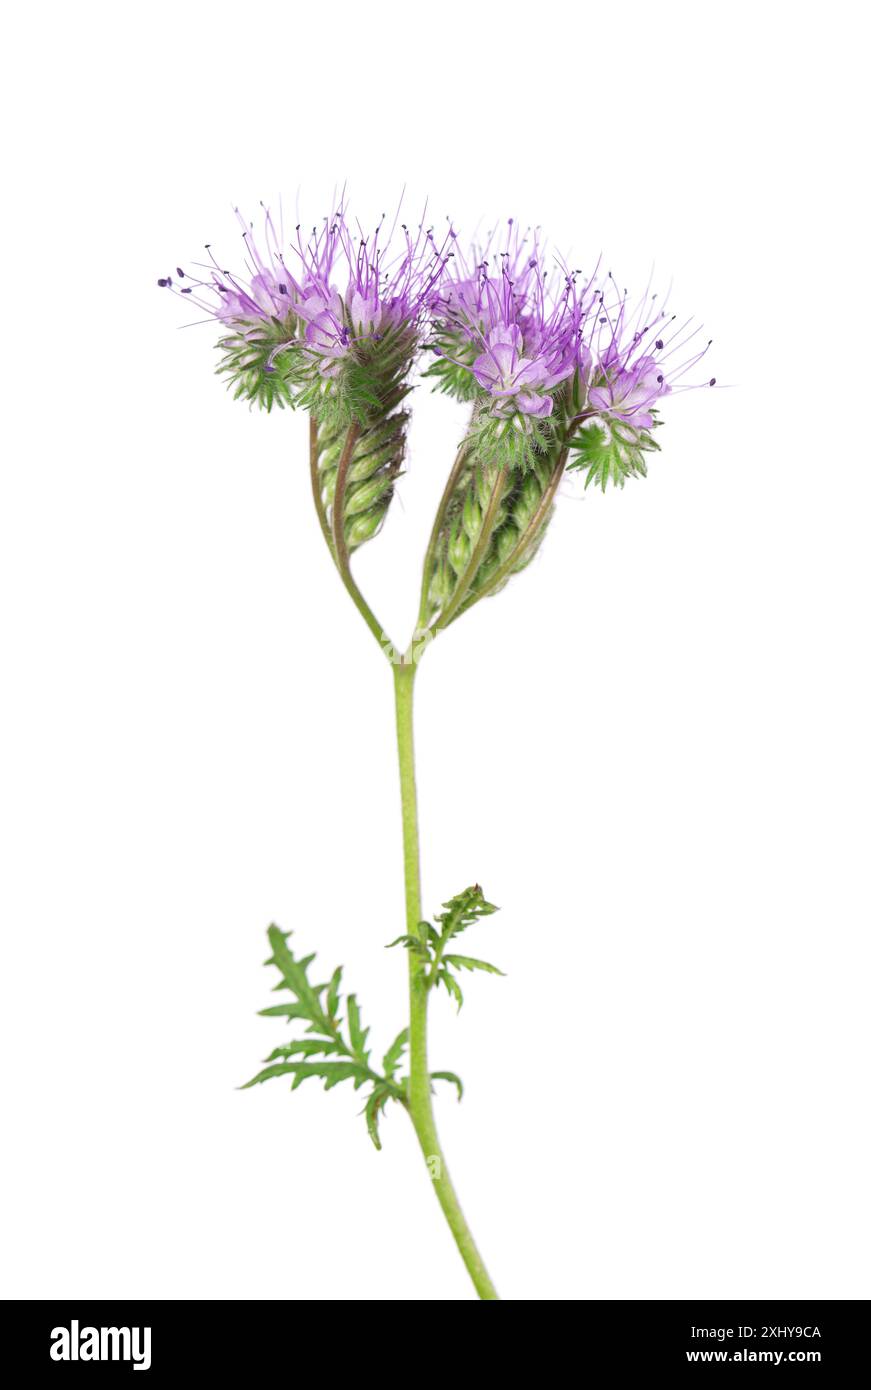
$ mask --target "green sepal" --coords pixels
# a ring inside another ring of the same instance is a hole
[[[661,449],[649,430],[639,429],[625,422],[617,420],[607,421],[599,416],[583,423],[570,443],[571,457],[567,467],[586,472],[585,486],[598,485],[604,493],[609,480],[614,486],[622,488],[629,477],[647,477],[646,455]]]

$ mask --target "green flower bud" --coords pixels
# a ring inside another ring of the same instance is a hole
[[[457,576],[461,575],[468,564],[472,554],[473,548],[472,542],[460,523],[455,521],[448,543],[447,552],[450,563]]]
[[[386,514],[389,498],[383,505],[354,517],[345,528],[345,536],[349,552],[354,550],[374,536],[380,528]]]
[[[383,500],[386,505],[390,498],[384,494],[392,494],[394,475],[392,471],[385,472],[381,471],[365,481],[351,484],[347,488],[345,500],[345,516],[350,518],[368,510]]]
[[[347,468],[344,495],[345,536],[349,550],[355,549],[376,534],[386,515],[403,457],[409,413],[402,408],[389,410],[359,430]],[[328,523],[332,527],[332,512],[335,502],[339,466],[343,457],[348,437],[347,427],[331,419],[318,425],[316,447],[320,492]]]

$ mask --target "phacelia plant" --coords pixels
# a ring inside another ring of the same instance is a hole
[[[235,397],[267,410],[289,407],[308,412],[311,483],[316,515],[339,576],[393,670],[402,816],[406,930],[392,943],[408,953],[409,1020],[376,1063],[355,994],[342,995],[342,968],[321,982],[313,970],[314,955],[295,956],[288,932],[269,927],[270,960],[286,998],[262,1012],[293,1025],[292,1040],[275,1048],[249,1086],[279,1077],[291,1077],[293,1089],[314,1076],[328,1089],[346,1080],[364,1091],[364,1122],[380,1150],[379,1121],[393,1104],[408,1113],[417,1134],[439,1202],[480,1299],[498,1298],[460,1207],[437,1135],[432,1100],[435,1081],[463,1087],[455,1073],[430,1069],[426,1047],[429,996],[441,986],[460,1008],[462,972],[502,973],[492,964],[458,950],[460,936],[496,910],[476,884],[447,900],[431,922],[423,919],[413,743],[413,690],[418,665],[431,640],[526,567],[541,547],[565,470],[577,469],[602,489],[646,474],[664,397],[696,384],[692,372],[708,349],[689,323],[680,323],[649,290],[634,304],[607,274],[583,276],[548,254],[537,232],[523,233],[511,220],[481,244],[463,248],[452,227],[438,237],[431,228],[381,220],[367,235],[340,206],[306,237],[297,228],[289,237],[267,212],[259,235],[242,220],[246,267],[242,276],[223,269],[211,254],[195,274],[181,268],[157,281],[217,320],[222,374]],[[380,532],[404,459],[412,377],[423,362],[422,375],[438,389],[470,405],[470,417],[438,507],[424,561],[417,624],[407,647],[393,645],[351,573],[351,556]]]

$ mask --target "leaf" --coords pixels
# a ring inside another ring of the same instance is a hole
[[[294,1090],[310,1077],[321,1078],[327,1091],[349,1079],[357,1090],[366,1083],[373,1085],[365,1106],[367,1127],[376,1147],[380,1148],[378,1122],[388,1099],[395,1099],[406,1105],[405,1082],[393,1080],[408,1038],[408,1030],[402,1030],[385,1055],[384,1068],[387,1075],[381,1076],[369,1067],[368,1027],[363,1027],[357,995],[349,994],[345,1000],[347,1034],[338,1015],[341,999],[342,967],[334,971],[328,984],[312,984],[307,975],[315,955],[296,959],[288,943],[291,934],[273,925],[268,934],[273,953],[266,964],[276,966],[281,974],[280,988],[290,990],[296,997],[295,1001],[272,1006],[260,1012],[267,1016],[306,1021],[305,1037],[297,1037],[275,1048],[266,1060],[266,1065],[242,1089],[248,1088],[277,1077],[290,1076]]]
[[[463,994],[459,984],[447,969],[441,969],[438,974],[437,979],[437,983],[442,982],[449,994],[456,1000],[458,1013],[463,1004]]]
[[[275,964],[282,974],[284,984],[296,995],[301,1005],[305,1006],[308,1012],[306,1016],[313,1020],[328,1025],[328,1021],[324,1016],[319,999],[319,989],[312,986],[307,977],[307,967],[315,957],[311,955],[300,961],[295,960],[292,952],[286,944],[286,934],[273,924],[267,932],[273,954],[269,963]]]
[[[458,1095],[458,1102],[462,1099],[464,1091],[463,1085],[459,1077],[454,1073],[450,1071],[437,1071],[430,1073],[430,1080],[433,1081],[438,1079],[447,1081],[453,1084],[457,1087]]]
[[[382,1063],[383,1070],[386,1077],[392,1078],[395,1073],[407,1045],[409,1036],[409,1030],[406,1026],[398,1035],[385,1054]]]
[[[309,1011],[305,1006],[298,1003],[289,1003],[268,1007],[259,1011],[259,1016],[273,1017],[278,1016],[286,1017],[289,1021],[295,1018],[310,1019]]]
[[[348,1024],[351,1049],[354,1053],[367,1059],[369,1054],[365,1050],[365,1045],[369,1030],[361,1027],[360,1011],[356,1000],[356,996],[352,994],[347,999]]]
[[[391,1097],[392,1093],[388,1087],[381,1085],[376,1085],[367,1100],[365,1108],[365,1114],[368,1132],[376,1149],[380,1151],[382,1147],[378,1127],[379,1115],[384,1111],[387,1102]]]
[[[441,941],[445,942],[465,930],[483,917],[498,911],[497,907],[484,898],[482,889],[476,884],[442,905],[445,911],[434,919],[441,924]]]
[[[281,1058],[288,1058],[295,1055],[312,1056],[320,1054],[325,1055],[345,1052],[344,1045],[339,1041],[323,1039],[298,1039],[288,1044],[277,1047],[266,1060],[272,1062]]]
[[[403,934],[390,943],[387,944],[386,949],[390,949],[399,944],[405,945],[408,949],[424,956],[428,956],[428,949],[426,944],[418,938],[407,934]]]
[[[503,972],[494,965],[485,961],[463,955],[449,954],[442,957],[444,962],[461,969],[472,971],[478,970],[503,976]]]
[[[335,971],[329,985],[327,997],[327,1011],[331,1019],[335,1018],[337,1014],[340,996],[339,989],[342,976],[342,967],[340,966]]]
[[[355,1090],[371,1078],[366,1068],[353,1061],[337,1061],[323,1060],[279,1063],[266,1067],[240,1089],[246,1089],[278,1076],[293,1075],[292,1091],[310,1077],[320,1077],[324,1079],[324,1089],[328,1090],[346,1080],[353,1080]]]

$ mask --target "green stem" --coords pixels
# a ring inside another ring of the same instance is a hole
[[[430,1174],[438,1200],[473,1283],[481,1300],[498,1300],[498,1295],[489,1277],[462,1211],[448,1171],[437,1133],[432,1104],[432,1093],[427,1058],[427,1016],[428,992],[425,961],[414,951],[408,950],[410,1008],[409,1056],[410,1060],[409,1110]],[[416,663],[394,666],[397,738],[401,795],[407,933],[418,938],[421,928],[420,858],[413,740],[413,694]]]

